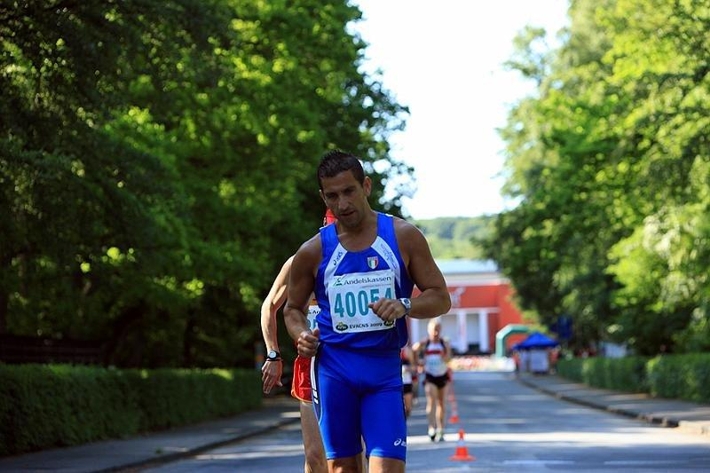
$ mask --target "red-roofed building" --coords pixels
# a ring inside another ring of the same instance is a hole
[[[442,336],[450,341],[452,348],[459,354],[489,354],[495,352],[496,334],[508,324],[522,324],[522,315],[512,302],[509,281],[499,273],[497,265],[493,261],[470,260],[437,260],[437,264],[445,277],[453,305],[448,313],[441,316]],[[428,320],[410,319],[410,342],[426,339]],[[524,335],[511,335],[505,344],[509,346],[523,339]],[[419,291],[415,288],[415,298]]]

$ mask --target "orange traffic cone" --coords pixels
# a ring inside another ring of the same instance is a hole
[[[457,405],[454,399],[450,404],[451,405],[452,413],[448,421],[448,423],[452,424],[456,424],[460,421],[457,410]]]
[[[458,414],[457,407],[457,403],[455,397],[454,391],[453,380],[448,388],[448,402],[451,408],[452,414],[449,419],[447,423],[453,424],[457,424],[460,420]]]
[[[463,461],[472,461],[476,458],[469,454],[468,450],[465,444],[464,437],[464,430],[460,428],[459,433],[459,439],[457,445],[456,450],[454,455],[450,457],[450,460]]]

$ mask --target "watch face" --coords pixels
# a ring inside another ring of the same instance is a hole
[[[405,308],[406,312],[409,312],[411,308],[411,300],[408,298],[401,298],[400,301]]]
[[[270,350],[267,354],[267,359],[278,359],[279,357],[279,353],[273,350]]]

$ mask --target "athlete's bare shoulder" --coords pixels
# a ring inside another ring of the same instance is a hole
[[[397,217],[393,217],[394,223],[394,228],[400,250],[403,254],[406,260],[410,255],[414,255],[420,252],[424,251],[425,254],[428,254],[430,250],[426,239],[421,231],[418,227],[404,219]]]
[[[407,237],[415,236],[419,236],[423,238],[423,234],[419,228],[415,225],[408,221],[404,219],[399,217],[393,216],[393,219],[395,231],[399,238],[400,235]]]
[[[319,234],[316,234],[304,242],[299,248],[293,257],[293,264],[296,265],[302,269],[307,267],[311,272],[315,270],[320,262],[322,255],[322,246],[321,239]]]

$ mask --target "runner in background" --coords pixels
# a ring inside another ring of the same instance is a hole
[[[427,401],[426,408],[428,423],[428,435],[432,441],[444,441],[446,387],[450,380],[450,373],[448,363],[451,357],[451,350],[449,345],[441,336],[441,325],[438,318],[430,320],[427,326],[428,338],[414,344],[413,350],[418,353],[423,362],[423,369],[425,377],[425,393]]]
[[[328,471],[327,463],[318,424],[312,404],[311,382],[310,377],[311,359],[298,355],[294,361],[293,378],[291,388],[291,395],[300,401],[300,412],[305,458],[304,473],[324,473]],[[293,255],[283,265],[274,281],[270,290],[261,307],[261,321],[262,333],[267,351],[267,357],[262,369],[263,392],[269,394],[274,386],[282,386],[281,378],[283,370],[278,341],[276,316],[277,312],[285,302],[287,295],[287,286]],[[315,318],[319,311],[318,303],[312,300],[307,309],[307,318],[311,329],[315,328]],[[324,218],[324,225],[332,223],[336,220],[332,213],[328,210]]]
[[[408,418],[411,413],[413,404],[415,378],[415,374],[418,368],[418,363],[416,354],[408,343],[401,350],[400,354],[402,362],[402,373],[403,391],[405,414]]]

